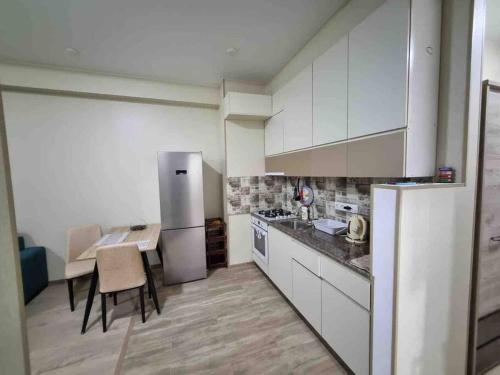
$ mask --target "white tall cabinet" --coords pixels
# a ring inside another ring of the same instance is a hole
[[[332,47],[325,53],[314,61],[313,70],[313,145],[319,145],[347,139],[348,131],[348,118],[347,120],[348,106],[347,96],[348,88],[348,37],[344,36]]]

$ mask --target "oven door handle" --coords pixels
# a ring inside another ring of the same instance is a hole
[[[256,225],[254,224],[252,224],[252,229],[260,236],[264,233],[264,230]],[[260,237],[259,237],[260,240],[261,237]]]

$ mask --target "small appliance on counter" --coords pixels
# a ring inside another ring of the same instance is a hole
[[[312,222],[315,228],[316,229],[328,234],[333,235],[341,234],[344,233],[347,228],[347,227],[346,223],[337,220],[329,219],[316,219],[318,220],[313,220]]]
[[[347,228],[347,234],[346,239],[348,242],[355,243],[359,244],[366,243],[367,233],[367,227],[368,225],[366,220],[362,216],[354,214],[349,220]]]

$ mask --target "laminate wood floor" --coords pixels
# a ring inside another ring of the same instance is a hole
[[[75,312],[69,310],[66,285],[61,283],[49,286],[27,306],[27,322],[32,374],[281,374],[345,374],[344,370],[253,263],[213,271],[207,279],[170,287],[161,287],[161,275],[156,271],[158,294],[163,313],[157,315],[151,301],[146,304],[147,320],[144,324],[140,320],[138,293],[134,291],[119,294],[118,306],[113,306],[112,299],[108,299],[108,332],[103,333],[100,318],[100,296],[96,294],[87,333],[80,336],[80,331],[88,282],[78,284],[76,293],[77,305]]]

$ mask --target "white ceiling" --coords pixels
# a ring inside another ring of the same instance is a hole
[[[0,19],[0,60],[11,61],[125,75],[212,86],[217,86],[222,78],[266,82],[272,78],[305,44],[318,30],[347,0],[1,0]],[[66,56],[65,51],[69,46],[80,51],[79,56]],[[239,48],[239,52],[234,56],[229,56],[225,51],[231,47]]]

